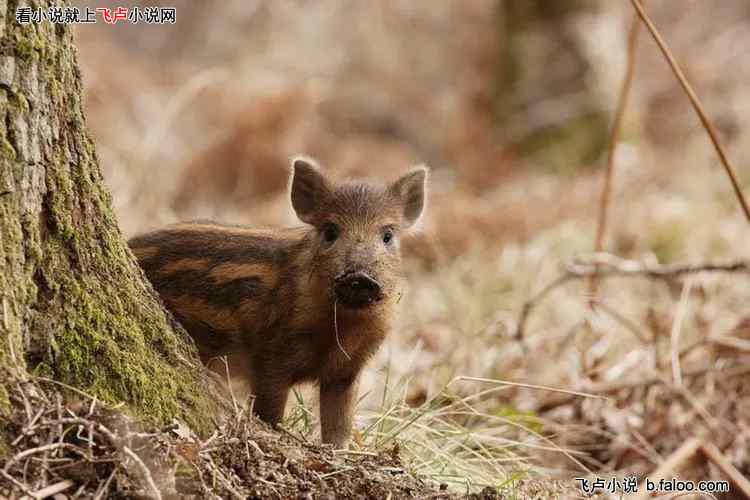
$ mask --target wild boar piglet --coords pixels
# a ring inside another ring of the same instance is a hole
[[[311,159],[300,157],[292,161],[290,203],[304,227],[280,229],[256,229],[205,222],[180,223],[133,238],[129,243],[146,275],[170,311],[195,340],[204,363],[223,354],[244,361],[232,365],[233,375],[245,378],[255,396],[254,412],[271,425],[281,421],[290,389],[299,382],[312,381],[319,385],[322,441],[345,448],[350,437],[358,377],[365,363],[376,351],[393,326],[404,281],[400,251],[401,235],[418,221],[424,209],[427,169],[419,165],[388,185],[352,181],[334,182]]]

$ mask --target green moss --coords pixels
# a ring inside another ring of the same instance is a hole
[[[50,93],[52,97],[53,101],[58,102],[62,101],[64,96],[64,90],[61,83],[57,80],[52,80],[49,85]]]
[[[24,114],[30,111],[30,107],[28,101],[24,95],[16,93],[11,92],[8,100],[11,106],[14,107]]]
[[[61,163],[62,160],[54,161],[48,166],[48,170],[52,170],[52,187],[50,195],[51,214],[54,224],[55,229],[64,241],[73,241],[76,231],[70,208],[72,207],[76,198],[76,194],[73,183],[67,172]]]
[[[27,61],[39,59],[45,52],[46,45],[42,39],[37,37],[30,38],[24,37],[18,37],[16,43],[16,56]]]
[[[12,144],[8,141],[6,137],[2,137],[0,141],[0,158],[4,158],[13,161],[16,159],[17,155],[16,151]]]
[[[10,398],[5,387],[2,385],[0,385],[0,421],[4,415],[8,415],[10,411],[11,405]],[[3,372],[0,372],[4,377],[7,377],[7,374]],[[2,439],[0,439],[0,446],[2,446]],[[2,456],[1,452],[0,456]]]
[[[200,432],[210,427],[210,404],[200,386],[201,369],[197,365],[192,367],[184,361],[195,358],[195,354],[188,346],[181,346],[180,340],[163,319],[150,324],[131,319],[120,300],[101,301],[102,295],[116,298],[118,291],[93,279],[83,285],[78,281],[65,282],[59,294],[66,297],[63,315],[66,319],[52,346],[53,352],[55,378],[77,387],[109,403],[126,402],[132,413],[160,424],[168,423],[174,418],[180,418]],[[136,290],[126,290],[128,296]]]
[[[47,50],[47,44],[44,37],[46,32],[45,28],[46,22],[39,25],[16,25],[15,40],[15,53],[17,57],[26,61],[39,59],[40,57],[44,57]]]
[[[52,367],[47,363],[42,362],[35,366],[32,371],[32,374],[37,377],[54,378],[54,371]]]
[[[28,60],[33,58],[34,54],[33,44],[29,40],[25,39],[19,39],[16,44],[16,55],[22,59]]]

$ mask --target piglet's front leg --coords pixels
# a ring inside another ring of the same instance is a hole
[[[349,442],[353,423],[354,408],[358,390],[358,376],[348,378],[321,382],[320,389],[320,415],[322,434],[322,442],[332,444],[338,449],[346,448]]]
[[[264,382],[254,381],[253,388],[253,392],[255,399],[253,406],[253,411],[259,418],[272,426],[279,424],[283,418],[286,404],[291,387],[291,383],[287,381],[275,379],[269,377]]]

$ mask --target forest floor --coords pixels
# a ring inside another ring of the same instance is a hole
[[[241,410],[206,439],[200,440],[188,429],[178,423],[159,429],[139,424],[115,409],[105,407],[94,399],[81,399],[64,402],[59,392],[46,392],[40,383],[27,382],[18,384],[12,434],[16,437],[7,458],[1,461],[5,484],[0,490],[1,497],[17,498],[23,493],[36,498],[63,492],[67,497],[120,498],[140,497],[163,498],[425,498],[448,498],[452,496],[410,474],[401,465],[396,447],[389,453],[337,453],[329,447],[315,446],[290,433],[274,432]]]
[[[387,451],[339,450],[315,444],[289,431],[274,431],[239,407],[210,437],[201,440],[181,423],[158,428],[134,421],[119,409],[105,406],[92,397],[57,386],[45,379],[18,381],[13,396],[14,410],[9,431],[12,447],[0,461],[0,498],[53,498],[57,500],[72,498],[141,498],[356,499],[441,499],[464,498],[488,500],[503,498],[494,488],[486,488],[479,492],[462,494],[448,491],[448,486],[427,481],[411,473],[402,463],[397,443]],[[513,498],[556,498],[560,491],[545,485],[528,483],[514,487]],[[59,389],[75,396],[64,400]]]

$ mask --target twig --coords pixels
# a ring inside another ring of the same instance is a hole
[[[642,332],[636,324],[614,308],[610,306],[606,303],[599,300],[596,302],[597,310],[604,313],[609,316],[624,327],[625,329],[629,331],[643,344],[647,344],[649,341],[646,334]]]
[[[45,412],[46,408],[40,408],[38,412],[34,416],[28,423],[21,431],[17,437],[12,441],[11,446],[15,446],[26,436],[31,434],[31,430],[34,428],[36,423],[41,416]]]
[[[117,470],[117,466],[115,466],[110,474],[106,480],[98,487],[95,495],[93,500],[101,500],[107,492],[110,484],[115,475]]]
[[[548,285],[539,292],[526,301],[523,306],[521,311],[515,336],[516,341],[524,342],[525,326],[527,319],[531,312],[550,292],[559,287],[576,278],[576,276],[570,273],[566,273]]]
[[[304,446],[310,446],[310,443],[301,437],[297,436],[280,424],[277,424],[274,428],[281,431],[285,434],[297,441],[300,444]]]
[[[21,396],[22,401],[24,406],[25,414],[26,412],[27,421],[31,421],[33,415],[32,408],[25,391],[24,391],[21,383],[16,383],[17,391]],[[12,341],[11,343],[8,345],[12,345]]]
[[[223,475],[218,469],[211,459],[206,461],[206,465],[213,474],[215,478],[219,480],[227,490],[235,497],[239,499],[243,499],[247,497],[244,495],[235,488],[233,486],[230,480]],[[278,492],[272,485],[271,487],[278,495]]]
[[[87,415],[87,417],[89,417],[94,414],[93,413],[95,409],[95,406],[97,402],[96,395],[91,401],[91,402]]]
[[[128,447],[124,446],[122,449],[124,453],[134,461],[141,471],[153,497],[158,500],[161,500],[161,493],[154,481],[153,477],[150,470],[140,458]]]
[[[116,448],[120,446],[120,438],[113,432],[102,424],[80,417],[64,417],[59,419],[38,424],[36,427],[59,425],[78,425],[92,428],[105,437],[106,437],[110,444]]]
[[[345,466],[340,469],[336,470],[323,474],[316,474],[318,477],[318,479],[323,480],[329,477],[347,472],[348,472],[355,469],[355,467],[347,466]]]
[[[689,98],[694,109],[698,115],[712,143],[729,178],[733,188],[747,220],[750,222],[750,209],[737,179],[735,172],[728,159],[719,141],[717,132],[707,116],[699,99],[686,78],[660,34],[646,12],[640,0],[630,0],[633,6],[653,37],[667,61],[672,71]]]
[[[64,480],[59,482],[36,491],[30,494],[32,498],[46,498],[55,495],[64,491],[74,485],[73,481],[69,480]]]
[[[697,438],[692,438],[684,443],[665,460],[649,477],[651,480],[673,476],[678,471],[683,468],[684,464],[697,456],[702,444],[701,440]],[[650,497],[652,493],[643,488],[632,498],[637,499],[644,499]]]
[[[580,387],[580,391],[588,394],[599,395],[610,395],[620,391],[641,388],[647,388],[653,385],[667,384],[668,380],[657,374],[640,379],[632,380],[619,380]],[[740,365],[730,368],[724,368],[706,367],[683,371],[682,374],[683,379],[716,373],[720,373],[725,379],[750,373],[750,365]],[[540,414],[560,406],[571,403],[577,399],[575,396],[563,394],[557,397],[551,398],[542,404],[537,410]]]
[[[367,456],[376,457],[380,456],[377,453],[365,451],[356,450],[342,449],[333,450],[334,455],[344,455]]]
[[[576,277],[589,276],[597,272],[597,266],[607,266],[601,273],[605,276],[640,276],[655,279],[663,279],[672,280],[685,275],[707,272],[716,273],[750,273],[750,262],[743,260],[725,263],[684,264],[647,266],[635,261],[622,259],[608,253],[599,253],[591,256],[590,260],[574,259],[566,266],[566,271]]]
[[[31,491],[27,485],[19,481],[11,475],[4,470],[0,470],[0,474],[12,483],[16,485],[21,491],[27,494],[31,494]]]
[[[218,431],[215,430],[210,437],[205,440],[207,441],[200,442],[199,440],[199,447],[202,451],[206,449],[219,435]]]
[[[620,140],[621,131],[632,85],[634,73],[640,24],[638,17],[634,15],[630,26],[627,53],[628,55],[626,72],[624,76],[615,114],[614,120],[610,134],[608,147],[606,169],[601,194],[595,243],[595,252],[602,252],[604,248],[604,240],[607,228],[608,214],[614,174],[616,148]],[[595,305],[594,300],[597,294],[598,282],[595,275],[590,279],[590,295],[592,299],[588,302],[591,308]]]
[[[685,467],[687,463],[698,458],[699,453],[706,459],[714,463],[730,480],[733,484],[746,498],[750,499],[750,481],[743,476],[726,458],[714,444],[706,443],[697,438],[692,438],[672,453],[649,477],[655,479],[666,478],[674,475]],[[633,499],[644,499],[651,495],[644,489],[636,495]]]
[[[531,313],[546,297],[549,293],[571,281],[590,277],[596,275],[600,279],[612,277],[636,277],[669,281],[687,275],[701,273],[743,273],[750,274],[750,261],[739,261],[722,264],[713,263],[701,264],[683,264],[659,266],[646,266],[634,261],[621,259],[607,253],[598,253],[591,256],[589,260],[574,259],[563,266],[564,273],[529,299],[523,304],[516,329],[515,339],[522,342],[524,338],[526,323]]]
[[[28,449],[20,452],[6,461],[3,471],[7,473],[10,469],[11,465],[21,460],[26,457],[37,453],[41,453],[62,448],[69,449],[77,453],[85,458],[88,458],[86,454],[80,450],[80,448],[69,443],[59,443],[59,442]]]
[[[713,416],[703,404],[686,388],[682,386],[678,386],[671,383],[665,379],[664,385],[670,390],[682,397],[692,408],[697,415],[699,415],[711,430],[715,430],[720,427],[722,427],[731,434],[735,434],[740,432],[736,425],[729,421],[720,419]]]
[[[743,339],[732,336],[724,335],[719,336],[713,336],[709,337],[707,341],[711,343],[728,349],[732,349],[746,352],[750,353],[750,340]]]
[[[246,439],[245,442],[246,446],[251,447],[262,457],[265,457],[266,455],[265,453],[255,441],[251,439]]]
[[[746,498],[750,499],[750,481],[742,475],[738,469],[731,464],[715,445],[708,443],[703,443],[701,449],[706,458],[712,462],[727,476],[737,489],[741,491]]]

